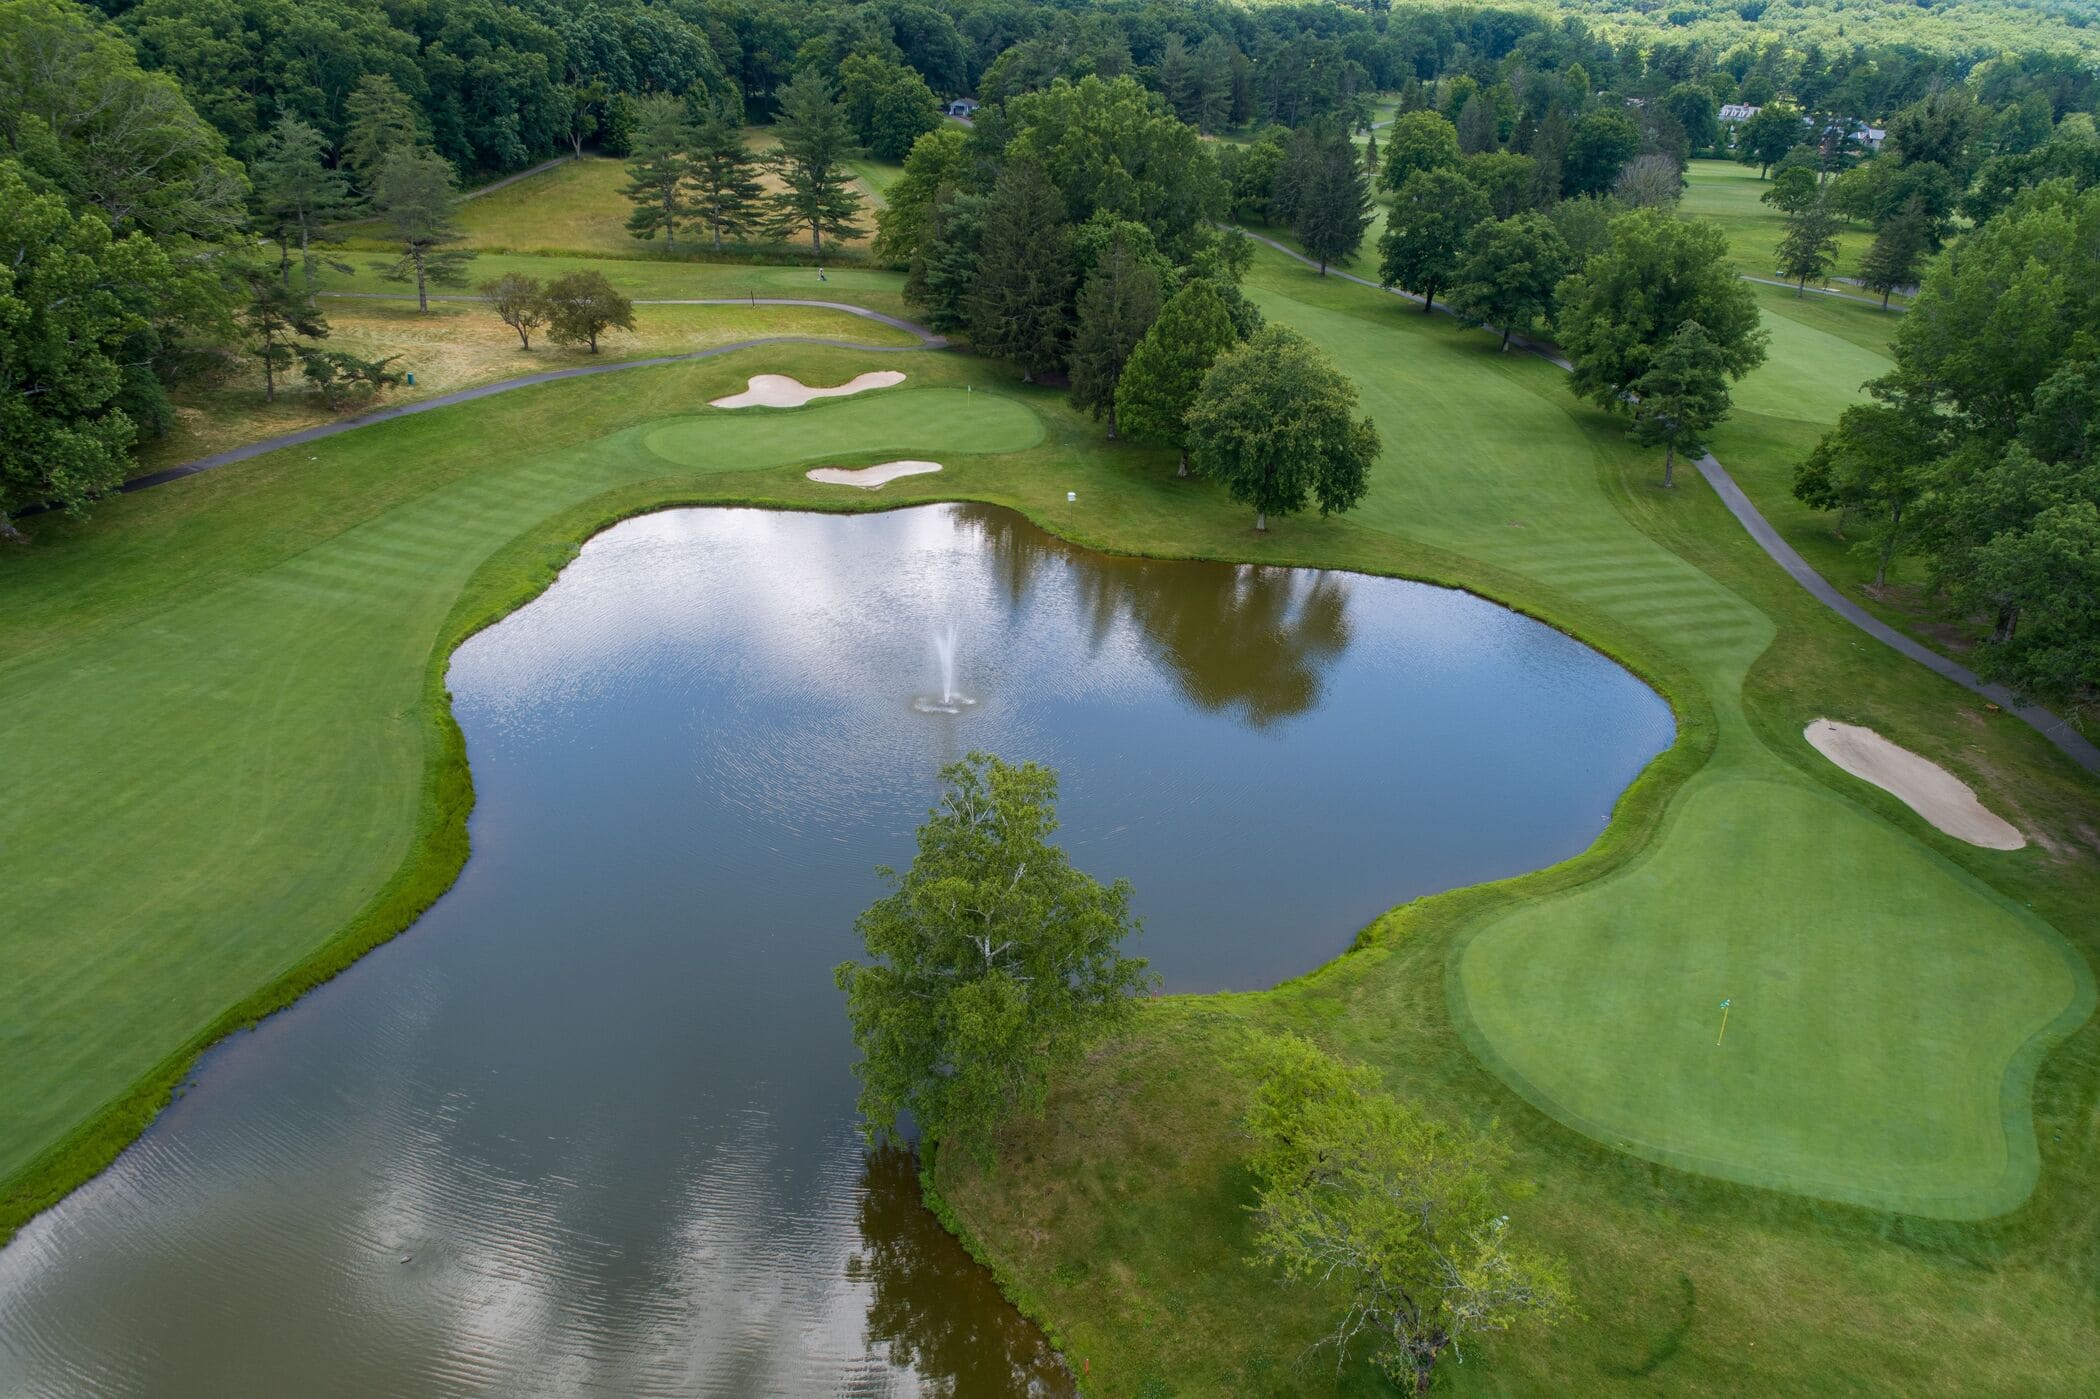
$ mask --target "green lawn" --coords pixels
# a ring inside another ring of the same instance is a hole
[[[1730,161],[1702,159],[1689,162],[1686,191],[1679,207],[1684,215],[1717,223],[1728,235],[1732,261],[1739,271],[1754,276],[1777,279],[1776,250],[1785,233],[1784,215],[1760,201],[1770,183],[1759,178],[1758,169]],[[1849,223],[1841,230],[1838,260],[1833,276],[1854,276],[1873,236],[1870,230]],[[1832,282],[1831,289],[1878,308],[1879,296]],[[1903,298],[1895,298],[1891,305],[1900,305]]]
[[[1168,454],[1100,443],[1100,429],[1000,367],[949,354],[888,355],[906,386],[787,412],[709,413],[703,405],[761,370],[836,383],[869,366],[868,354],[798,346],[546,386],[371,428],[108,503],[86,524],[44,520],[5,572],[9,627],[0,631],[0,742],[16,759],[0,842],[15,858],[0,957],[14,973],[0,1082],[6,1226],[100,1164],[146,1119],[199,1045],[332,971],[411,920],[458,870],[471,791],[443,692],[443,662],[460,637],[535,593],[597,526],[634,510],[711,500],[860,510],[940,497],[996,500],[1083,544],[1155,554],[1359,568],[1474,587],[1577,633],[1639,668],[1677,707],[1681,739],[1632,789],[1591,853],[1550,870],[1396,909],[1329,968],[1268,994],[1162,1000],[1058,1089],[1044,1122],[1017,1131],[996,1174],[945,1173],[958,1217],[1103,1394],[1332,1391],[1332,1357],[1304,1355],[1325,1304],[1246,1267],[1240,1046],[1251,1029],[1292,1026],[1376,1067],[1396,1090],[1444,1115],[1503,1123],[1533,1195],[1511,1207],[1522,1231],[1568,1257],[1587,1320],[1552,1335],[1473,1349],[1448,1382],[1466,1392],[1873,1392],[2082,1392],[2100,1342],[2092,1258],[2100,1255],[2100,1147],[2092,1135],[2100,1036],[2086,1019],[2099,892],[2094,786],[2029,730],[1844,627],[1768,563],[1701,484],[1665,494],[1616,421],[1570,400],[1560,372],[1447,321],[1261,252],[1249,288],[1270,315],[1324,343],[1357,377],[1387,444],[1366,503],[1348,518],[1283,520],[1265,537],[1212,487],[1174,479]],[[1817,714],[1870,725],[1950,766],[2035,839],[2014,854],[1962,847],[1807,748],[1799,728]],[[950,468],[866,495],[804,481],[807,465],[930,456]],[[1700,1084],[1667,1052],[1724,995],[1745,1011]],[[1743,388],[1788,433],[1842,400],[1773,378]],[[1738,472],[1774,479],[1787,438],[1776,429],[1727,454]],[[604,261],[694,279],[795,270]],[[1801,351],[1856,370],[1865,347],[1832,331]],[[1630,1065],[1667,1083],[1651,1094],[1617,1081]],[[894,297],[895,275],[852,270]]]

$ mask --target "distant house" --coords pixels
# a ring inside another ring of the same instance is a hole
[[[956,99],[948,104],[946,111],[949,116],[965,120],[971,120],[980,104],[977,100],[965,97]]]
[[[1845,150],[1880,153],[1887,136],[1886,129],[1870,125],[1856,119],[1842,118],[1833,120],[1824,127],[1817,143],[1826,156]]]
[[[1724,124],[1734,124],[1748,121],[1758,115],[1762,106],[1737,103],[1721,105],[1718,115],[1720,121]]]

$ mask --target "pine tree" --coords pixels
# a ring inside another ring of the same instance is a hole
[[[1074,275],[1071,232],[1066,219],[1064,201],[1037,163],[1027,158],[1009,159],[984,210],[974,286],[967,299],[970,339],[980,351],[1016,362],[1023,370],[1023,382],[1033,382],[1035,374],[1057,372],[1064,364],[1071,317],[1071,291]]]
[[[1375,131],[1367,135],[1365,148],[1364,163],[1367,172],[1374,174],[1379,170],[1379,152]]]
[[[1372,202],[1367,178],[1356,159],[1354,148],[1341,127],[1323,124],[1296,141],[1293,162],[1299,173],[1293,225],[1308,254],[1318,262],[1323,277],[1330,262],[1352,258],[1360,247],[1371,216]]]
[[[327,323],[308,295],[294,290],[265,266],[250,266],[240,273],[248,294],[238,313],[253,342],[252,352],[262,365],[265,378],[266,402],[274,403],[277,375],[291,366],[295,357],[294,337],[323,338],[329,334]]]
[[[1232,115],[1235,83],[1233,60],[1239,55],[1222,36],[1214,33],[1205,39],[1195,50],[1195,123],[1203,134],[1215,134],[1228,124]]]
[[[1839,222],[1827,200],[1819,195],[1815,200],[1789,214],[1786,220],[1787,231],[1777,249],[1778,270],[1787,278],[1797,280],[1797,297],[1805,295],[1806,280],[1825,276],[1835,263],[1838,249]]]
[[[280,248],[279,277],[289,286],[292,246],[297,243],[308,293],[312,290],[315,260],[312,249],[322,228],[347,212],[351,202],[345,176],[325,166],[326,141],[316,128],[287,115],[272,128],[249,172],[264,225]]]
[[[864,230],[854,221],[862,202],[850,183],[852,176],[845,163],[855,144],[844,107],[835,100],[830,83],[816,69],[806,68],[775,94],[780,110],[774,129],[779,142],[766,163],[785,188],[772,197],[771,230],[782,238],[808,229],[813,256],[822,257],[827,236],[835,241],[858,237]]]
[[[725,111],[717,108],[695,129],[689,147],[693,215],[710,229],[715,252],[723,250],[725,238],[740,237],[756,227],[763,200],[763,188],[757,177],[757,164],[745,146],[741,131]]]
[[[1493,102],[1485,90],[1476,90],[1468,99],[1456,122],[1461,153],[1467,155],[1474,155],[1495,150],[1498,145],[1498,124]]]
[[[1632,420],[1628,435],[1639,444],[1666,446],[1664,488],[1674,488],[1674,459],[1679,450],[1690,454],[1702,451],[1705,436],[1729,411],[1731,404],[1727,383],[1728,367],[1721,347],[1697,321],[1686,321],[1656,350],[1649,368],[1634,383],[1630,396]]]
[[[967,331],[969,320],[969,296],[975,284],[986,197],[946,186],[937,191],[929,208],[926,230],[915,248],[904,292],[929,327],[941,333]]]
[[[1226,305],[1213,282],[1200,278],[1190,281],[1170,298],[1129,357],[1117,388],[1116,403],[1120,427],[1135,439],[1175,447],[1180,455],[1178,475],[1187,476],[1186,415],[1213,361],[1239,340]]]
[[[1861,262],[1860,281],[1863,286],[1882,294],[1882,307],[1886,309],[1893,291],[1917,284],[1923,262],[1931,249],[1932,217],[1919,196],[1913,196],[1898,213],[1885,222]]]
[[[675,253],[678,226],[690,221],[693,210],[691,180],[695,172],[690,151],[697,137],[681,101],[665,94],[654,94],[639,101],[631,147],[634,160],[627,168],[630,179],[620,192],[636,205],[626,224],[631,236],[644,241],[653,240],[662,233],[669,251]]]
[[[398,149],[416,149],[422,138],[414,105],[386,74],[367,74],[361,77],[346,101],[347,126],[341,150],[343,164],[356,174],[362,188],[370,189],[387,157]]]
[[[383,273],[388,281],[415,283],[420,311],[428,311],[428,285],[448,286],[465,284],[465,266],[473,253],[444,247],[463,237],[454,222],[457,204],[456,175],[450,163],[436,154],[401,147],[388,155],[374,178],[373,207],[402,248],[403,256]]]
[[[1108,440],[1117,439],[1116,392],[1129,359],[1160,311],[1160,284],[1154,268],[1134,255],[1126,239],[1118,235],[1087,279],[1078,301],[1076,329],[1071,361],[1071,400],[1074,406],[1089,410],[1098,421],[1106,413]]]

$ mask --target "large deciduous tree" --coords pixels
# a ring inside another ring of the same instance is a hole
[[[1868,523],[1868,536],[1863,542],[1876,556],[1875,587],[1885,585],[1890,564],[1915,531],[1914,507],[1928,486],[1930,467],[1943,448],[1944,425],[1929,405],[1876,401],[1847,407],[1835,428],[1794,472],[1793,495],[1813,508],[1837,511],[1840,532],[1850,516],[1863,516]]]
[[[1398,190],[1415,174],[1427,171],[1457,168],[1461,159],[1457,132],[1451,123],[1439,114],[1427,111],[1409,111],[1397,117],[1390,128],[1384,156],[1383,183],[1388,190]]]
[[[1573,388],[1610,411],[1627,411],[1636,382],[1649,368],[1657,352],[1687,321],[1697,322],[1718,347],[1725,373],[1733,381],[1763,362],[1767,338],[1753,294],[1728,263],[1726,236],[1714,225],[1680,220],[1666,210],[1648,209],[1622,215],[1610,223],[1611,244],[1557,288],[1557,338],[1574,365]]]
[[[549,313],[546,291],[539,279],[526,274],[511,272],[482,283],[479,290],[483,299],[500,320],[519,334],[522,350],[531,350],[531,332],[546,323]]]
[[[1793,107],[1777,103],[1764,105],[1757,114],[1739,125],[1736,132],[1736,150],[1739,163],[1758,166],[1761,178],[1792,149],[1804,140],[1806,129],[1800,111]]]
[[[611,329],[633,330],[635,325],[632,302],[614,288],[602,272],[581,268],[558,277],[546,285],[545,298],[549,336],[559,343],[586,345],[590,354],[599,353],[598,337]]]
[[[1501,330],[1501,349],[1506,351],[1513,335],[1551,313],[1555,289],[1571,268],[1569,250],[1551,220],[1539,213],[1525,213],[1509,219],[1482,221],[1470,233],[1449,296],[1456,311]]]
[[[1090,411],[1097,420],[1106,414],[1108,439],[1118,437],[1117,390],[1130,358],[1160,312],[1160,285],[1157,270],[1133,252],[1129,238],[1118,236],[1088,275],[1079,297],[1070,369],[1071,397],[1074,406]]]
[[[1209,370],[1219,355],[1239,341],[1225,302],[1209,278],[1193,278],[1169,299],[1132,353],[1119,382],[1116,403],[1120,426],[1133,438],[1178,449],[1180,476],[1188,475],[1187,415]]]
[[[1010,158],[983,210],[975,267],[975,284],[966,301],[970,340],[980,351],[1013,361],[1021,368],[1024,382],[1033,382],[1035,375],[1057,372],[1064,366],[1071,327],[1071,294],[1076,272],[1064,202],[1034,159]]]
[[[929,231],[934,200],[942,190],[966,187],[974,176],[974,164],[968,149],[968,133],[958,125],[946,124],[917,138],[904,162],[904,170],[886,192],[884,207],[878,211],[873,251],[877,257],[893,265],[909,268]]]
[[[1368,472],[1381,447],[1372,421],[1353,417],[1358,395],[1352,382],[1311,342],[1288,328],[1273,325],[1220,355],[1207,374],[1186,417],[1189,453],[1198,475],[1220,482],[1237,499],[1255,508],[1257,530],[1266,531],[1269,516],[1295,513],[1316,501],[1323,516],[1351,509],[1368,490]]]
[[[996,1128],[1015,1113],[1040,1111],[1052,1073],[1130,1015],[1134,996],[1152,984],[1143,961],[1123,954],[1122,944],[1135,930],[1127,882],[1104,885],[1073,866],[1050,838],[1055,832],[1056,774],[1035,764],[1010,765],[991,755],[975,753],[943,770],[941,800],[918,831],[915,860],[902,874],[884,869],[893,891],[864,912],[856,923],[869,960],[843,962],[836,970],[859,1052],[860,1110],[872,1138],[888,1138],[908,1112],[928,1145],[953,1146],[989,1166]]]
[[[1382,281],[1389,286],[1396,285],[1422,296],[1424,312],[1432,311],[1437,293],[1455,278],[1467,240],[1476,226],[1489,217],[1486,197],[1456,169],[1436,169],[1413,174],[1395,195],[1380,244]]]
[[[449,162],[434,153],[399,147],[386,156],[373,181],[372,206],[402,250],[402,257],[383,272],[388,281],[415,284],[420,311],[428,311],[428,288],[464,285],[471,251],[447,247],[464,237],[455,222],[458,200],[455,171]]]
[[[55,504],[75,512],[122,481],[138,425],[124,409],[128,377],[142,371],[131,363],[137,339],[150,325],[150,312],[176,275],[164,250],[141,232],[115,238],[101,215],[70,212],[63,197],[35,192],[14,163],[0,158],[0,539],[17,534],[9,518],[30,505]]]
[[[862,205],[846,161],[856,147],[850,124],[827,79],[814,69],[805,69],[775,94],[781,111],[774,127],[777,144],[766,162],[783,187],[773,198],[772,229],[782,238],[807,230],[813,256],[823,257],[826,240],[838,241],[858,237],[864,230],[856,220]]]
[[[907,66],[868,55],[849,56],[840,67],[842,103],[858,142],[876,157],[888,161],[904,161],[918,138],[942,125],[934,94],[919,73]]]
[[[1248,1164],[1256,1189],[1253,1217],[1256,1256],[1299,1283],[1330,1288],[1344,1303],[1328,1340],[1342,1365],[1358,1341],[1369,1341],[1370,1358],[1389,1380],[1415,1394],[1428,1394],[1441,1359],[1478,1335],[1555,1325],[1571,1313],[1570,1291],[1559,1263],[1518,1243],[1506,1211],[1516,1194],[1507,1180],[1508,1150],[1499,1138],[1461,1126],[1449,1126],[1385,1093],[1369,1070],[1344,1064],[1305,1039],[1287,1034],[1262,1041],[1254,1053],[1263,1077],[1244,1122],[1253,1147]]]

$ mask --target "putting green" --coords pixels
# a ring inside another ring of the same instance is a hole
[[[868,390],[865,395],[817,400],[798,409],[719,410],[672,421],[646,432],[642,442],[652,453],[682,466],[735,470],[746,464],[736,454],[765,442],[767,460],[780,460],[780,435],[787,424],[826,405],[854,404],[853,420],[862,435],[842,439],[835,433],[811,441],[817,453],[829,457],[891,457],[928,442],[927,424],[938,423],[938,437],[945,450],[957,454],[983,454],[1025,450],[1043,441],[1044,424],[1026,405],[1003,395],[947,387],[913,388],[906,386]]]
[[[1831,795],[1797,783],[1725,777],[1693,782],[1673,815],[1668,836],[1627,869],[1557,900],[1529,904],[1478,929],[1456,961],[1474,1047],[1537,1107],[1603,1141],[1673,1165],[1824,1198],[1952,1218],[1981,1218],[2015,1207],[2033,1187],[2037,1158],[2025,1102],[2034,1062],[2060,1021],[2087,999],[2080,966],[2054,932],[1925,848]]]

